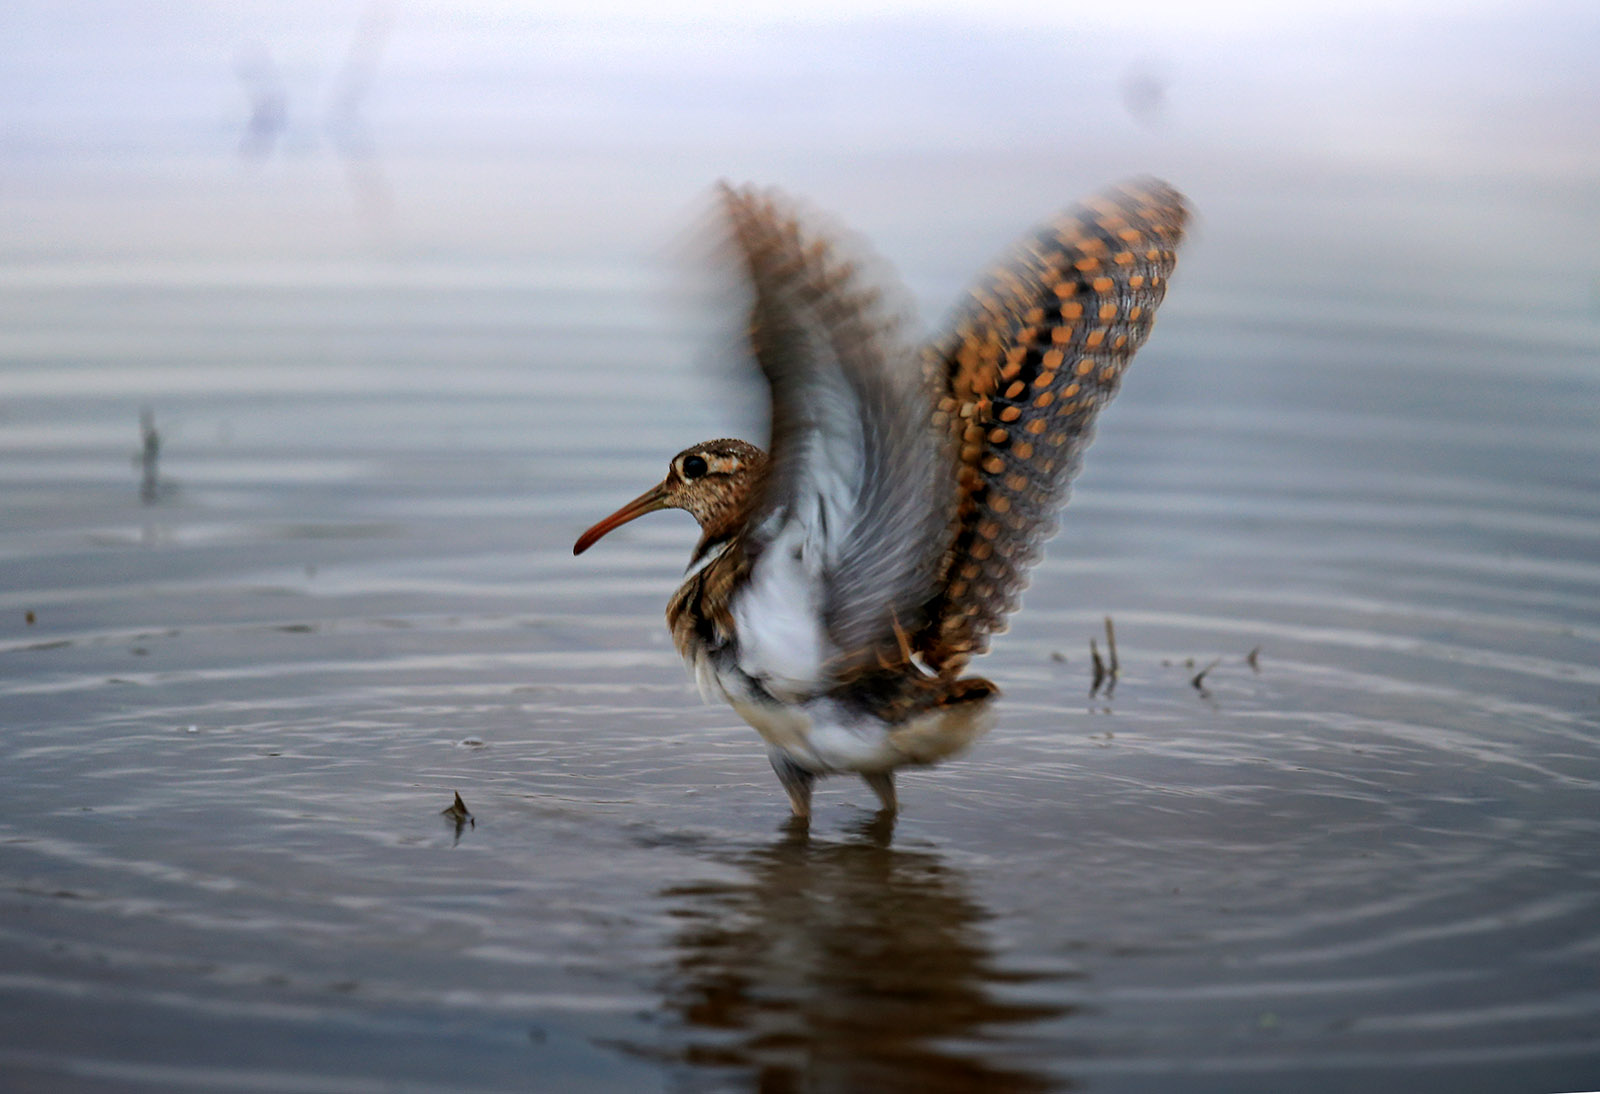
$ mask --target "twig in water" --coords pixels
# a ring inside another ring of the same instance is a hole
[[[1107,677],[1106,667],[1100,655],[1095,639],[1091,637],[1089,642],[1093,672],[1093,678],[1091,687],[1090,696],[1095,697]]]
[[[155,425],[153,411],[148,408],[143,408],[140,417],[142,444],[139,460],[142,468],[140,499],[146,504],[153,504],[158,500],[160,491],[158,463],[160,450],[160,435]]]
[[[1210,693],[1204,685],[1204,677],[1221,662],[1221,658],[1216,658],[1192,677],[1190,684],[1204,697],[1209,697]]]
[[[1259,645],[1251,649],[1244,660],[1255,673],[1260,673],[1259,656],[1261,648]]]

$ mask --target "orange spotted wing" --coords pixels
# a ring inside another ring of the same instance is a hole
[[[1116,392],[1124,369],[1147,337],[1171,275],[1188,212],[1179,192],[1157,180],[1139,180],[1106,190],[1053,221],[1027,240],[973,294],[948,336],[929,345],[924,362],[938,397],[937,423],[949,434],[959,455],[954,538],[943,562],[941,589],[916,644],[924,659],[943,674],[952,674],[987,647],[988,635],[1004,630],[1004,617],[1016,608],[1030,568],[1053,531],[1100,409]]]

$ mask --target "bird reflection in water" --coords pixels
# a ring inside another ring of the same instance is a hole
[[[675,1061],[760,1091],[1041,1091],[1066,1089],[1071,1083],[1027,1068],[1010,1037],[1031,1023],[1067,1017],[1075,1006],[1006,1000],[1010,990],[1055,977],[999,969],[982,927],[990,913],[970,896],[964,877],[931,852],[892,848],[893,816],[884,811],[841,842],[811,839],[804,820],[794,819],[774,843],[731,859],[746,875],[740,881],[685,884],[662,892],[682,926],[673,940],[675,954],[665,993],[665,1007],[675,1020]]]

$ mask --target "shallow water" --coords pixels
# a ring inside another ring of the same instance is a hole
[[[1106,416],[1064,524],[1011,632],[980,667],[1005,689],[999,727],[968,757],[902,779],[903,815],[888,823],[858,781],[824,782],[810,831],[794,827],[753,732],[692,693],[660,618],[694,536],[681,513],[634,524],[575,561],[575,533],[657,479],[671,452],[733,427],[715,376],[697,368],[713,319],[624,259],[587,269],[288,268],[265,280],[177,266],[15,266],[0,297],[0,508],[0,1068],[13,1085],[43,1089],[476,1090],[1155,1090],[1567,1090],[1600,1087],[1600,330],[1581,290],[1484,309],[1454,283],[1405,276],[1363,298],[1307,275],[1294,291],[1235,276],[1245,251],[1220,191],[1150,345]],[[1091,697],[1088,643],[1113,618],[1122,672],[1113,692]],[[150,500],[140,500],[138,410],[149,406],[162,439]],[[441,813],[458,791],[475,817],[460,829]]]

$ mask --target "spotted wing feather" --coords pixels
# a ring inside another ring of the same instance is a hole
[[[925,366],[939,393],[938,418],[959,452],[956,531],[929,626],[917,638],[922,657],[943,673],[952,673],[986,648],[989,635],[1004,630],[1004,617],[1016,608],[1029,571],[1058,522],[1058,514],[1091,437],[1095,416],[1116,392],[1124,369],[1147,337],[1171,273],[1188,212],[1181,194],[1158,180],[1141,180],[1105,191],[1053,221],[1027,240],[973,295],[947,337],[928,346]]]

